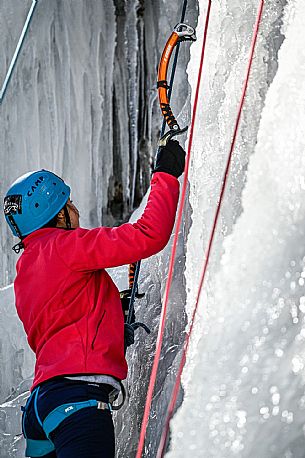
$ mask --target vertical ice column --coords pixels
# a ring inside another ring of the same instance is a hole
[[[304,447],[303,416],[305,379],[304,374],[305,361],[304,346],[305,324],[304,314],[305,242],[304,158],[305,136],[304,110],[305,102],[305,50],[301,40],[305,11],[304,1],[290,1],[285,11],[284,31],[286,38],[280,50],[278,71],[267,94],[259,128],[255,152],[249,163],[246,182],[242,197],[242,213],[221,246],[215,247],[218,256],[224,251],[220,265],[211,267],[208,287],[201,303],[201,315],[198,320],[195,341],[184,375],[185,401],[172,423],[173,431],[171,451],[167,456],[177,458],[191,454],[195,457],[251,457],[274,458],[280,456],[302,456]],[[195,216],[188,246],[203,234],[196,217],[202,209],[193,203]],[[197,285],[190,276],[194,249],[189,254],[187,277],[189,286],[195,291]],[[260,72],[254,72],[251,93],[252,97],[259,88]],[[270,9],[264,17],[265,21],[270,21]],[[251,116],[245,112],[246,119],[251,123]]]

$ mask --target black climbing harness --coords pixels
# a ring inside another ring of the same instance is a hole
[[[111,412],[114,410],[118,410],[118,407],[112,406],[112,404],[93,399],[88,401],[67,403],[59,406],[54,409],[48,414],[44,420],[41,419],[38,410],[37,402],[40,386],[37,386],[32,392],[27,401],[25,406],[20,408],[23,412],[22,419],[22,431],[26,441],[26,449],[25,456],[29,456],[34,458],[43,456],[54,451],[55,451],[55,446],[50,438],[50,434],[66,419],[75,413],[85,408],[92,407],[102,410],[108,410]],[[33,399],[36,418],[45,435],[45,440],[36,440],[28,438],[25,431],[25,423],[27,412],[27,410],[32,399]]]
[[[66,403],[59,406],[54,409],[48,414],[44,420],[41,419],[38,409],[38,397],[40,386],[37,386],[32,392],[27,400],[26,405],[21,407],[22,415],[22,432],[26,441],[26,451],[25,456],[38,457],[43,456],[55,450],[55,447],[49,435],[66,419],[75,413],[85,408],[92,407],[101,410],[107,410],[111,412],[119,410],[124,404],[126,397],[125,388],[120,380],[122,399],[121,403],[115,406],[114,402],[118,397],[116,394],[112,399],[111,392],[109,395],[109,402],[105,402],[92,399],[87,401]],[[37,421],[41,427],[46,437],[44,440],[36,440],[28,438],[25,429],[25,422],[28,408],[32,399],[34,403],[34,410]]]

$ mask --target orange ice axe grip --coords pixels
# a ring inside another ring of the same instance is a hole
[[[136,263],[134,263],[129,265],[129,270],[128,274],[129,282],[129,288],[132,289],[134,281],[135,275],[135,273]]]
[[[158,81],[157,86],[161,111],[170,130],[160,139],[159,144],[161,146],[165,145],[169,139],[176,135],[180,134],[186,131],[187,127],[181,129],[171,109],[169,101],[168,92],[169,86],[167,80],[167,75],[169,63],[174,49],[177,44],[182,41],[195,41],[196,39],[195,29],[182,22],[175,27],[164,48],[160,61],[158,73]]]

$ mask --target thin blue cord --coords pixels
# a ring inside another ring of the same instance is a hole
[[[32,4],[30,9],[22,31],[12,59],[8,70],[3,83],[2,87],[0,91],[0,105],[3,100],[7,90],[11,77],[19,56],[25,38],[27,33],[36,7],[39,0],[33,0]]]

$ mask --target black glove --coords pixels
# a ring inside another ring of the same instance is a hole
[[[133,326],[131,324],[125,323],[124,326],[124,343],[125,353],[128,346],[135,344],[134,343],[134,334],[135,330]]]
[[[134,344],[134,335],[135,331],[139,328],[143,328],[147,333],[148,334],[150,334],[150,329],[143,323],[139,322],[135,322],[131,324],[125,323],[124,326],[124,341],[125,353],[127,348],[127,347],[133,344]]]
[[[169,140],[165,146],[160,147],[157,156],[156,161],[156,165],[153,172],[165,172],[174,176],[178,178],[182,174],[184,170],[185,164],[185,152],[176,140]]]

